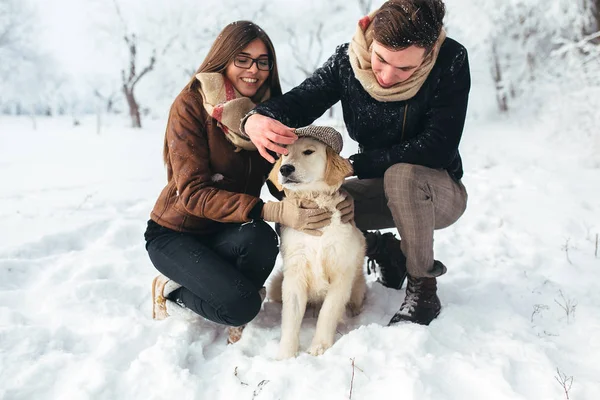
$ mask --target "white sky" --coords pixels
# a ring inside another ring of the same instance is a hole
[[[40,29],[43,33],[41,41],[43,46],[65,67],[65,72],[74,76],[98,71],[110,64],[110,58],[102,53],[102,43],[94,42],[93,37],[98,33],[93,31],[99,29],[95,24],[96,19],[89,16],[90,11],[89,0],[31,0],[38,8],[42,23]],[[112,1],[105,0],[105,8],[113,7]]]

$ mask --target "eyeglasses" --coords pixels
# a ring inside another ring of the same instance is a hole
[[[253,58],[246,56],[240,56],[242,55],[234,57],[234,66],[245,69],[250,69],[255,62],[258,69],[262,71],[270,71],[273,67],[273,61],[269,58],[264,57],[262,58]]]

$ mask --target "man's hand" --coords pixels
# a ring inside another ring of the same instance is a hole
[[[309,202],[309,203],[287,198],[279,202],[266,202],[263,208],[263,219],[266,221],[275,222],[292,228],[314,236],[321,236],[322,232],[318,230],[330,224],[332,213],[324,209],[316,208],[316,204]]]
[[[294,129],[287,126],[276,120],[269,117],[258,114],[252,114],[246,121],[244,125],[244,130],[252,142],[257,148],[262,157],[274,164],[275,160],[267,151],[267,149],[279,154],[287,154],[287,149],[280,146],[294,143],[297,139]]]
[[[341,194],[344,195],[345,198],[336,205],[336,207],[341,213],[340,220],[341,218],[342,223],[348,223],[354,219],[354,200],[346,190],[340,189]]]

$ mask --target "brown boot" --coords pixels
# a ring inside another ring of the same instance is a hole
[[[167,311],[167,298],[170,293],[182,286],[180,285],[161,274],[154,278],[152,285],[152,318],[156,320],[162,320],[168,317],[169,315]]]
[[[237,327],[231,326],[228,329],[228,335],[227,344],[233,344],[237,342],[241,339],[243,332],[246,326],[246,324]]]
[[[233,344],[237,342],[241,339],[243,332],[246,326],[246,324],[236,327],[232,326],[228,328],[228,335],[227,344]],[[265,302],[264,301],[266,297],[266,289],[267,288],[263,287],[259,290],[259,294],[261,298],[261,302]]]
[[[429,325],[431,321],[437,317],[441,310],[441,303],[437,295],[437,283],[436,278],[414,278],[409,275],[406,292],[406,296],[399,310],[391,319],[388,326],[403,321],[411,322],[423,325]]]

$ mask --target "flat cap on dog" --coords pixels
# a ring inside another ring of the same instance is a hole
[[[323,126],[309,125],[309,126],[301,128],[296,129],[295,132],[298,137],[310,137],[319,141],[325,144],[330,147],[338,154],[341,152],[343,144],[342,136],[337,130],[331,127],[327,126]]]

